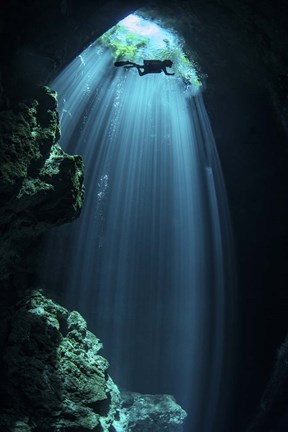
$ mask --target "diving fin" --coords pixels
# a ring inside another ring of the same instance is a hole
[[[123,66],[129,65],[130,63],[130,65],[133,64],[132,62],[128,61],[118,61],[114,63],[114,66],[118,67]]]

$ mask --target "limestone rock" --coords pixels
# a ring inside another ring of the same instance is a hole
[[[0,250],[1,259],[0,266],[1,278],[7,278],[12,269],[16,268],[28,247],[41,233],[51,227],[72,221],[79,216],[83,200],[83,164],[80,156],[71,156],[65,153],[56,142],[60,136],[56,93],[47,87],[40,87],[35,90],[32,98],[14,106],[10,110],[0,111],[0,195],[1,199],[0,222],[0,233],[1,237]]]
[[[86,322],[77,311],[69,312],[64,308],[44,296],[43,291],[35,290],[20,300],[8,312],[8,317],[3,317],[8,323],[4,332],[2,328],[0,344],[5,346],[0,375],[0,388],[1,402],[0,429],[8,432],[17,431],[21,432],[81,431],[96,430],[100,432],[108,432],[120,406],[120,396],[118,388],[107,374],[108,361],[99,354],[102,345],[95,335],[87,330]]]
[[[118,424],[115,421],[114,426],[117,432],[124,430],[131,432],[181,432],[183,429],[183,424],[187,414],[176,402],[173,396],[164,394],[156,395],[142,394],[131,392],[121,392],[122,403],[122,407],[121,411],[122,417]],[[121,420],[124,427],[120,428]]]

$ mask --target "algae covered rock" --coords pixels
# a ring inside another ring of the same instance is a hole
[[[51,227],[72,221],[79,216],[84,197],[83,188],[83,164],[81,156],[71,156],[65,153],[57,143],[60,135],[56,93],[47,87],[38,87],[30,99],[12,106],[9,110],[0,111],[0,195],[1,199],[0,222],[0,253],[1,257],[0,268],[1,279],[7,278],[19,264],[23,265],[22,259],[30,244],[37,239],[40,234]]]
[[[22,432],[27,431],[87,431],[94,430],[107,432],[120,408],[120,392],[107,373],[108,361],[99,354],[102,345],[95,335],[88,331],[85,320],[77,311],[70,312],[51,300],[46,298],[41,291],[35,290],[17,302],[8,312],[6,331],[2,336],[0,343],[6,345],[2,362],[0,391],[1,401],[0,429],[8,432],[18,430]]]

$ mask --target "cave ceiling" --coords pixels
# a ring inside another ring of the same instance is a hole
[[[15,0],[3,5],[0,24],[2,71],[3,86],[11,94],[18,94],[33,81],[46,84],[58,74],[60,70],[93,41],[126,15],[140,8],[145,8],[151,17],[160,18],[183,35],[189,48],[196,57],[203,72],[213,79],[214,72],[234,73],[233,64],[237,63],[239,73],[274,87],[281,87],[282,91],[287,90],[287,66],[288,62],[287,47],[286,4],[282,1],[222,0],[166,1],[144,2],[140,0],[119,2],[86,0],[79,2],[75,0],[47,0],[40,2],[30,0],[23,2]],[[278,90],[278,98],[283,98]]]

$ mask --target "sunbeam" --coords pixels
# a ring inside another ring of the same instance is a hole
[[[46,250],[46,278],[48,286],[64,292],[65,306],[79,311],[87,320],[90,328],[103,342],[105,355],[110,363],[110,374],[120,387],[144,393],[171,393],[188,413],[186,425],[187,431],[216,432],[221,430],[219,418],[227,397],[233,335],[235,283],[232,237],[226,195],[215,143],[195,72],[189,64],[183,73],[173,57],[175,76],[153,73],[140,78],[135,69],[114,68],[112,51],[99,41],[89,47],[67,67],[51,85],[58,93],[62,135],[61,144],[66,151],[83,155],[85,167],[86,200],[80,219],[71,225],[57,229],[49,237]],[[129,17],[124,23],[131,33],[140,27],[143,37],[160,38],[153,23],[144,29],[138,18]],[[164,50],[159,58],[169,54],[168,30]],[[194,89],[187,95],[187,76],[193,77],[188,84]],[[111,34],[106,37],[106,43],[111,40]],[[52,275],[49,268],[57,269]]]

